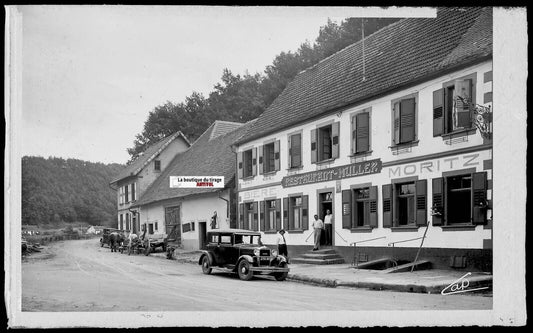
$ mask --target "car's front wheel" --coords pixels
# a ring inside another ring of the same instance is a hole
[[[209,258],[206,256],[205,255],[202,261],[202,270],[204,274],[211,274],[212,270],[211,266],[209,262]]]
[[[238,271],[239,278],[242,280],[248,281],[249,280],[253,277],[253,273],[250,268],[250,263],[246,260],[244,259],[239,262],[237,271]]]
[[[283,281],[287,278],[288,274],[288,272],[282,272],[278,273],[275,273],[274,276],[277,281]],[[287,267],[287,263],[284,262],[279,265],[280,268],[285,268]]]

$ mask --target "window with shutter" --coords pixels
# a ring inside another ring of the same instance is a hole
[[[439,226],[444,224],[444,178],[440,177],[432,179],[432,225]]]
[[[243,157],[244,153],[243,152],[239,152],[238,154],[237,152],[237,160],[238,178],[241,179],[242,179],[244,174]]]
[[[254,202],[251,206],[252,206],[253,215],[252,219],[252,230],[257,231],[259,231],[258,216],[258,202]]]
[[[244,224],[244,204],[242,203],[240,204],[239,205],[239,224],[240,228],[245,229]]]
[[[392,102],[392,113],[393,117],[392,122],[393,140],[393,144],[397,145],[412,142],[416,140],[416,133],[417,129],[416,118],[416,97],[406,97]]]
[[[473,174],[472,195],[473,208],[472,217],[472,222],[475,224],[486,224],[486,213],[488,204],[487,199],[487,172],[479,172]]]
[[[350,190],[343,190],[342,193],[342,228],[345,229],[350,229],[352,226],[352,201],[351,197],[352,191]]]
[[[260,230],[263,231],[267,230],[266,227],[268,223],[266,222],[267,216],[265,216],[265,209],[266,203],[265,201],[261,201],[260,204],[260,212],[259,216],[260,222]]]
[[[475,86],[476,82],[476,74],[474,73],[456,80],[445,82],[442,89],[437,90],[433,92],[433,136],[437,136],[449,134],[458,131],[467,130],[472,128],[472,106],[475,104],[476,98]]]
[[[311,140],[311,163],[316,163],[318,159],[317,135],[317,131],[318,130],[314,129],[312,130],[311,131],[311,136],[310,134]]]
[[[339,144],[340,146],[339,138],[340,126],[340,122],[334,122],[331,126],[331,132],[332,130],[331,137],[331,158],[335,159],[339,157]]]
[[[427,180],[419,180],[415,182],[416,202],[416,225],[423,226],[427,225]]]
[[[254,162],[254,156],[256,160],[257,158],[256,156],[257,152],[257,148],[253,148],[245,151],[242,154],[243,162],[242,160],[243,168],[243,178],[251,177],[255,175],[254,171],[256,170],[255,166],[256,166],[257,161]]]
[[[259,146],[258,155],[258,172],[260,175],[267,171],[268,167],[268,162],[264,164],[263,157],[264,154],[268,160],[268,158],[267,145],[261,145],[263,146]]]
[[[273,170],[276,171],[280,170],[280,141],[278,140],[277,139],[274,143],[274,166]]]

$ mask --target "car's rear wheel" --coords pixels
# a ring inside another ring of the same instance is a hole
[[[206,256],[204,256],[202,260],[202,270],[204,274],[211,274],[212,270],[211,266],[209,262],[209,258]]]
[[[278,273],[275,273],[274,276],[277,281],[283,281],[287,278],[288,274],[288,272],[282,272]],[[287,263],[284,262],[279,265],[280,268],[285,268],[287,267]]]
[[[237,270],[238,272],[239,278],[242,280],[248,281],[249,280],[253,277],[253,273],[250,268],[250,263],[245,259],[244,259],[239,262]]]

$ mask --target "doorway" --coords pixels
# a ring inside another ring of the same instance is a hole
[[[206,249],[207,239],[207,231],[206,222],[199,222],[198,225],[199,245],[199,249],[205,250]]]
[[[318,206],[318,214],[320,219],[325,222],[324,218],[328,209],[333,215],[333,194],[332,190],[327,192],[323,192],[318,194],[319,199]],[[336,223],[334,218],[332,222],[331,233],[331,245],[334,246],[334,237],[333,236],[335,228],[334,224]],[[321,236],[320,245],[322,246],[327,243],[326,238],[326,232],[322,232]]]

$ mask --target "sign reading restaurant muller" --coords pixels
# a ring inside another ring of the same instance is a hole
[[[301,174],[287,176],[282,179],[282,187],[290,187],[315,183],[327,181],[337,180],[381,172],[382,164],[380,159],[376,159],[363,162],[350,164]]]

